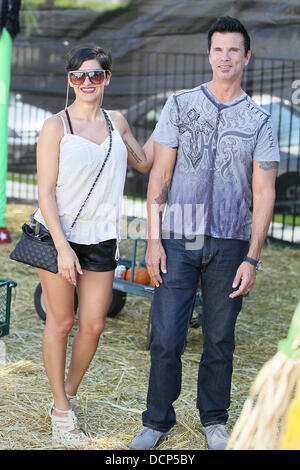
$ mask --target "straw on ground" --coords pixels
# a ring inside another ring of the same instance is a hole
[[[10,203],[7,207],[7,224],[13,239],[12,245],[1,245],[0,252],[1,278],[13,279],[19,283],[12,306],[10,335],[5,337],[7,365],[0,365],[0,449],[53,449],[50,439],[50,422],[47,413],[51,395],[42,360],[41,343],[44,325],[35,312],[33,301],[33,295],[38,279],[34,269],[9,260],[9,254],[20,235],[20,227],[35,208]],[[95,440],[88,448],[95,449],[126,449],[127,444],[141,428],[141,413],[145,408],[149,369],[149,353],[146,349],[146,333],[150,304],[150,300],[128,295],[124,309],[114,318],[107,319],[106,328],[100,340],[97,352],[79,390],[80,399],[78,411],[78,418],[83,431]],[[230,431],[240,414],[251,385],[262,365],[276,353],[278,341],[286,336],[295,305],[299,299],[300,250],[273,246],[264,247],[262,258],[265,270],[258,273],[256,286],[245,301],[237,323],[232,390],[232,400],[228,425]],[[189,328],[187,346],[183,356],[183,375],[181,396],[175,404],[178,422],[171,432],[171,439],[161,444],[160,449],[207,449],[202,433],[196,403],[198,363],[201,355],[203,341],[200,328]],[[76,329],[76,323],[69,340],[68,356],[69,360],[71,341]]]

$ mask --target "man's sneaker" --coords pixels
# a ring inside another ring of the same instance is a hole
[[[227,443],[229,439],[229,434],[227,433],[225,425],[220,424],[217,424],[213,425],[203,426],[203,432],[205,435],[207,440],[208,448],[211,450],[224,450],[226,447]]]
[[[155,448],[162,441],[168,439],[168,434],[156,430],[150,429],[152,428],[143,427],[142,431],[128,444],[129,449],[136,450],[151,450]]]

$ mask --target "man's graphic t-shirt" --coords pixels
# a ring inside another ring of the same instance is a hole
[[[177,148],[177,157],[162,226],[164,232],[173,232],[190,236],[198,234],[221,238],[249,240],[251,233],[252,176],[253,160],[267,162],[280,160],[277,135],[269,113],[260,107],[245,93],[231,102],[221,103],[213,96],[205,84],[186,92],[173,96],[166,102],[156,128],[154,141],[169,147]]]

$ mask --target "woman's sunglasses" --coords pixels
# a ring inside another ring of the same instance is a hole
[[[68,73],[70,80],[71,83],[76,86],[81,85],[85,82],[86,77],[88,76],[91,83],[95,85],[101,85],[106,77],[107,70],[91,70],[89,71],[69,71]]]

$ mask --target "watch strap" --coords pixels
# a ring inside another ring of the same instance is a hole
[[[256,267],[258,266],[259,261],[253,258],[247,256],[244,258],[244,262],[245,261]]]

